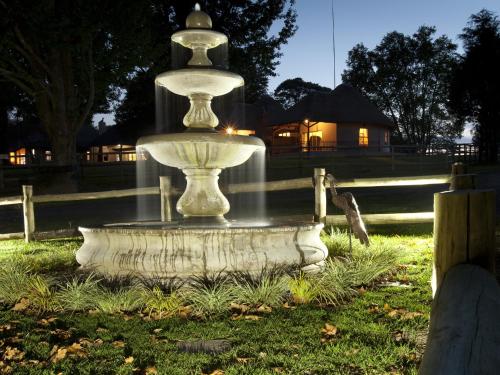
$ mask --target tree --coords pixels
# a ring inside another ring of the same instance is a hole
[[[214,30],[225,33],[229,39],[228,52],[231,71],[238,73],[245,79],[245,94],[247,101],[252,102],[266,93],[269,77],[276,75],[275,71],[281,55],[280,49],[295,32],[296,13],[293,6],[295,0],[242,0],[236,1],[218,0],[200,1],[201,8],[211,16]],[[131,124],[138,120],[136,113],[151,113],[155,103],[154,88],[154,76],[171,68],[170,44],[167,39],[172,33],[185,28],[185,19],[193,9],[196,0],[152,0],[151,30],[152,40],[146,63],[138,69],[139,74],[135,75],[125,87],[127,93],[123,102],[117,109],[117,124]],[[283,24],[277,33],[271,33],[271,26],[276,22]]]
[[[356,45],[348,54],[347,67],[342,76],[343,80],[357,88],[371,99],[395,124],[395,136],[402,142],[427,146],[434,142],[452,141],[463,132],[463,124],[456,121],[454,117],[447,109],[447,98],[452,72],[458,61],[456,46],[445,35],[434,39],[435,27],[422,26],[411,36],[396,32],[388,33],[372,51],[361,44]]]
[[[331,92],[331,89],[312,82],[305,81],[301,78],[295,78],[293,79],[288,79],[284,81],[275,89],[274,94],[275,99],[279,101],[283,106],[284,108],[288,108],[292,106],[305,96],[311,93],[318,92]]]
[[[0,0],[0,76],[16,84],[18,88],[31,97],[36,108],[38,117],[51,142],[56,164],[60,166],[75,165],[76,137],[78,131],[94,111],[105,111],[116,92],[114,88],[141,61],[141,49],[144,39],[144,23],[147,19],[147,4],[143,1],[128,0],[119,2],[112,0],[65,0],[12,1]]]
[[[471,16],[468,24],[460,36],[464,44],[464,55],[454,74],[450,92],[450,107],[459,117],[460,121],[470,121],[474,126],[475,133],[474,140],[478,145],[480,160],[493,162],[497,162],[497,145],[500,138],[500,50],[500,21],[493,13],[483,9],[478,13]]]

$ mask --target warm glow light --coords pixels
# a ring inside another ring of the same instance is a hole
[[[306,118],[304,121],[304,124],[308,125],[309,123],[309,119]]]
[[[366,128],[360,128],[359,131],[359,146],[368,146],[368,129]]]
[[[230,135],[233,134],[234,130],[232,127],[227,127],[225,131],[226,131],[226,133]]]

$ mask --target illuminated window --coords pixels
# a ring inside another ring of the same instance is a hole
[[[384,144],[387,145],[389,144],[390,140],[390,133],[387,129],[384,134]]]
[[[52,155],[51,151],[45,151],[45,160],[47,161],[51,161],[52,159]]]
[[[14,152],[10,152],[9,155],[9,162],[14,165],[25,165],[26,163],[26,149],[22,148],[20,149],[19,149]]]
[[[368,129],[366,128],[360,128],[359,131],[359,146],[363,146],[364,147],[368,146]]]
[[[277,135],[280,137],[291,137],[291,133],[289,132],[282,132]]]
[[[309,133],[309,140],[313,140],[317,141],[319,138],[321,141],[322,137],[322,131],[312,131],[310,132]],[[302,134],[302,139],[303,143],[307,143],[307,132],[303,133]]]

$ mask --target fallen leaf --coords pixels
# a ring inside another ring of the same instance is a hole
[[[156,329],[155,330],[154,328],[153,333],[157,334],[161,332],[162,330],[162,328],[158,328]]]
[[[272,308],[269,306],[265,305],[261,305],[257,310],[258,312],[263,313],[268,313],[272,312]]]
[[[17,348],[13,347],[7,346],[4,351],[3,358],[10,361],[20,361],[24,358],[25,354],[26,353],[22,351]]]
[[[279,373],[284,373],[284,369],[281,367],[274,367],[273,370],[274,372]]]
[[[218,369],[214,370],[214,371],[209,374],[211,375],[224,375],[224,371],[220,370],[221,369]]]
[[[334,336],[336,335],[338,330],[337,327],[331,324],[327,323],[326,322],[324,328],[321,329],[321,332],[326,336]]]
[[[99,327],[99,328],[96,329],[96,333],[105,333],[109,332],[109,330],[104,328]]]
[[[112,344],[115,348],[124,348],[125,346],[125,342],[120,340],[116,340],[118,341],[113,341]]]
[[[236,360],[239,363],[245,364],[252,360],[252,358],[242,357],[237,357]]]
[[[134,361],[134,357],[130,356],[126,358],[125,357],[124,361],[126,364],[130,364]]]
[[[11,324],[2,324],[4,325],[0,325],[0,333],[2,333],[2,332],[11,330],[12,328]]]
[[[71,331],[69,330],[58,329],[60,328],[57,329],[49,332],[53,335],[58,337],[59,339],[64,340],[68,340],[72,335]]]
[[[43,326],[47,326],[51,324],[52,323],[58,319],[55,317],[50,317],[48,318],[39,320],[38,322],[37,320],[37,324],[39,324]]]
[[[152,374],[156,374],[158,373],[157,369],[154,366],[150,366],[145,369],[145,374],[147,375]]]
[[[264,358],[267,357],[267,353],[263,352],[260,352],[259,355],[260,358]]]
[[[407,312],[403,314],[402,314],[401,318],[404,320],[408,320],[413,319],[416,317],[422,316],[425,314],[418,312]]]
[[[16,303],[12,309],[14,311],[24,311],[29,307],[30,303],[29,299],[25,298],[21,298],[21,300],[17,303]]]
[[[366,293],[366,289],[364,287],[360,287],[358,290],[358,292],[361,296],[362,295]]]
[[[389,304],[387,303],[385,303],[383,307],[383,308],[385,311],[389,311],[393,310]]]
[[[52,363],[56,363],[65,358],[67,354],[67,349],[65,348],[58,348],[56,352],[52,355],[50,359]]]
[[[237,311],[241,313],[245,313],[249,311],[250,310],[250,306],[243,304],[231,303],[230,305],[230,309],[234,311]]]

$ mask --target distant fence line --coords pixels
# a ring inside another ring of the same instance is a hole
[[[23,195],[0,198],[0,206],[23,204],[24,233],[0,234],[0,239],[24,238],[27,242],[37,239],[77,234],[75,229],[44,232],[35,232],[35,203],[63,202],[102,199],[119,198],[132,196],[153,195],[160,195],[161,199],[160,209],[162,221],[172,221],[172,197],[181,194],[182,190],[172,187],[170,177],[161,175],[159,187],[152,187],[94,192],[38,195],[33,195],[33,185],[23,185]],[[334,225],[341,225],[347,223],[344,215],[326,215],[326,206],[325,168],[314,168],[314,178],[305,178],[257,183],[231,184],[221,188],[225,194],[232,194],[262,191],[277,191],[314,188],[315,199],[314,210],[314,217],[316,221]],[[414,186],[418,185],[445,184],[449,181],[449,175],[434,175],[430,176],[402,177],[368,178],[338,180],[337,186],[341,188],[356,187]],[[368,224],[420,223],[433,221],[433,212],[413,213],[370,214],[362,216]]]

